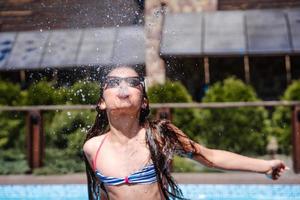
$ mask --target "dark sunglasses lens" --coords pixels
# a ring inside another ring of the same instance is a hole
[[[128,78],[126,81],[130,87],[136,87],[141,84],[141,82],[139,78],[135,77],[133,78]]]
[[[110,77],[106,79],[105,84],[105,88],[113,88],[118,87],[123,80],[124,80],[129,87],[136,87],[140,85],[140,83],[141,85],[143,81],[144,80],[138,77],[129,77],[125,78],[117,77]]]
[[[107,88],[111,88],[118,87],[120,82],[120,80],[116,78],[111,78],[107,80],[106,81],[106,86]]]

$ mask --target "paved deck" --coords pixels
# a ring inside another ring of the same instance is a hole
[[[280,180],[274,181],[270,180],[261,174],[249,173],[239,173],[236,172],[232,173],[172,173],[177,182],[183,184],[300,184],[300,174],[287,173],[282,176]],[[24,175],[18,175],[0,176],[0,184],[86,184],[86,176],[83,172],[79,174],[55,175],[48,176]]]

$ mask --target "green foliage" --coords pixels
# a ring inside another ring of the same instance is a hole
[[[288,100],[293,101],[291,100],[298,101],[300,100],[300,80],[296,80],[298,81],[293,81],[292,84],[289,85],[284,93],[283,97],[281,98],[284,100]]]
[[[41,80],[41,81],[33,83],[27,90],[27,100],[26,104],[29,105],[50,105],[61,104],[65,104],[66,94],[66,90],[63,89],[65,88],[55,88],[54,86],[54,82],[48,82],[45,80]],[[43,119],[44,127],[47,127],[51,122],[53,118],[55,113],[53,112],[44,112],[43,115]]]
[[[23,174],[29,171],[29,168],[26,159],[25,155],[22,151],[14,149],[9,149],[11,150],[4,150],[0,151],[0,174],[4,175],[11,174]]]
[[[69,173],[80,172],[84,171],[84,163],[82,159],[82,148],[83,144],[86,134],[88,128],[90,128],[96,116],[96,112],[86,111],[63,111],[61,112],[57,112],[49,126],[46,129],[46,151],[45,162],[44,167],[34,170],[34,174],[54,174]]]
[[[20,132],[25,131],[25,126],[24,128],[25,120],[24,113],[12,112],[2,112],[4,113],[0,113],[0,149],[4,148],[5,149],[10,148],[8,147],[24,146],[24,135],[20,134]]]
[[[198,162],[191,159],[178,156],[174,156],[174,158],[172,161],[172,171],[175,172],[183,173],[187,172],[191,173],[192,172],[198,173],[205,172],[215,172],[213,173],[220,172],[224,172],[218,169],[210,168],[209,168],[198,163]]]
[[[52,105],[58,103],[55,101],[57,98],[55,94],[56,89],[52,85],[52,83],[50,83],[44,80],[43,80],[36,83],[33,83],[28,89],[28,94],[27,104],[30,105]]]
[[[175,82],[167,81],[164,85],[158,84],[153,86],[148,89],[148,95],[150,103],[164,103],[187,102],[192,102],[192,98],[184,86],[179,82]],[[199,125],[198,127],[200,117],[198,109],[172,109],[172,122],[182,130],[189,136],[194,139],[196,138],[199,131]]]
[[[172,162],[172,171],[175,172],[201,172],[201,166],[193,160],[177,156],[174,156],[174,158]]]
[[[0,105],[7,105],[11,106],[18,105],[19,101],[20,101],[21,93],[20,93],[21,91],[20,86],[12,83],[0,80]]]
[[[80,153],[87,130],[92,124],[95,118],[96,113],[89,111],[63,111],[55,114],[54,118],[50,125],[47,129],[46,133],[46,137],[47,145],[56,148],[63,149],[67,149],[71,154],[76,155],[80,154]]]
[[[273,130],[272,130],[274,135],[277,139],[279,144],[279,152],[287,154],[290,154],[292,149],[291,142],[291,135],[292,131],[291,124],[291,108],[287,107],[279,106],[281,107],[276,107],[276,108],[272,116]],[[289,85],[285,92],[281,100],[296,101],[300,101],[300,81],[298,80],[299,81],[295,81],[290,85]]]
[[[68,88],[60,87],[55,87],[55,83],[53,82],[48,82],[45,80],[41,80],[41,81],[33,83],[25,92],[26,92],[27,100],[26,104],[31,105],[61,105],[66,104],[67,100],[68,92]]]
[[[192,98],[184,86],[179,82],[175,82],[167,81],[165,84],[161,85],[162,84],[157,84],[153,86],[148,89],[148,93],[149,99],[151,103],[161,103],[180,102],[192,102]]]
[[[85,166],[83,160],[79,157],[75,157],[69,154],[66,149],[48,148],[46,148],[44,166],[40,168],[34,170],[33,173],[37,175],[58,174],[64,174],[71,173],[82,172],[85,170]]]
[[[35,171],[36,174],[59,173],[65,173],[69,170],[73,172],[82,170],[84,165],[81,159],[81,151],[86,132],[89,127],[93,122],[95,118],[95,113],[88,111],[81,112],[77,111],[71,112],[64,111],[62,112],[44,112],[43,115],[44,128],[46,137],[45,139],[47,148],[52,148],[47,152],[46,162],[43,168]],[[70,87],[64,87],[56,88],[54,82],[49,82],[42,80],[32,84],[27,90],[21,91],[19,86],[8,82],[0,81],[0,95],[1,93],[0,105],[42,105],[65,104],[69,103],[74,104],[96,104],[99,94],[99,84],[95,82],[91,82],[79,81]],[[11,149],[25,148],[25,113],[13,112],[4,112],[0,114],[0,151],[11,151]],[[18,167],[15,168],[9,165],[19,164],[22,166],[27,165],[25,160],[6,162],[3,166],[9,166],[5,172],[1,167],[2,174],[18,172]],[[57,153],[64,151],[63,155]],[[0,164],[4,162],[0,158]]]
[[[253,101],[258,100],[258,99],[254,90],[251,86],[247,85],[246,85],[241,81],[235,78],[231,77],[224,80],[223,83],[219,82],[217,82],[213,85],[210,88],[203,98],[203,102],[228,102],[247,101]]]
[[[97,102],[98,101],[100,88],[99,83],[95,82],[83,81],[78,81],[70,88],[67,94],[67,100],[71,102],[73,103],[71,104],[96,104]]]
[[[24,130],[24,115],[23,113],[15,112],[1,112],[0,115],[0,149],[4,148],[5,149],[9,147],[14,146],[18,143],[20,138],[20,133],[19,135],[20,130]],[[2,105],[9,106],[13,106],[22,105],[25,97],[26,93],[22,92],[19,85],[15,84],[5,81],[0,80],[0,106]]]
[[[261,154],[265,153],[270,125],[267,111],[262,107],[246,107],[242,108],[218,109],[203,109],[201,113],[201,137],[208,147],[222,149],[245,154],[252,154],[253,151],[257,154]],[[223,83],[218,82],[211,86],[203,99],[203,102],[223,102],[246,101],[254,101],[258,100],[255,92],[252,87],[246,85],[240,80],[233,78],[227,78]]]

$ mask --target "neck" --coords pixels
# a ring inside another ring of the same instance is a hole
[[[135,116],[136,117],[130,116],[126,116],[122,115],[124,116],[110,117],[109,120],[110,132],[112,141],[121,144],[126,144],[132,139],[137,137],[141,129],[138,118]]]

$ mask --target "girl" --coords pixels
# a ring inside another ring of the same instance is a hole
[[[256,172],[266,174],[276,181],[287,168],[283,162],[279,160],[262,160],[243,156],[226,151],[211,149],[205,147],[191,140],[179,129],[173,125],[170,121],[164,120],[151,121],[147,119],[149,112],[149,104],[145,88],[144,79],[136,69],[128,66],[118,66],[113,68],[105,69],[104,75],[101,79],[101,91],[99,101],[96,108],[98,113],[96,118],[95,123],[88,133],[83,148],[85,157],[89,196],[90,200],[98,199],[125,200],[133,199],[154,200],[175,198],[183,199],[182,194],[172,177],[169,170],[169,166],[174,154],[177,154],[191,158],[207,166],[227,170],[238,170]]]

